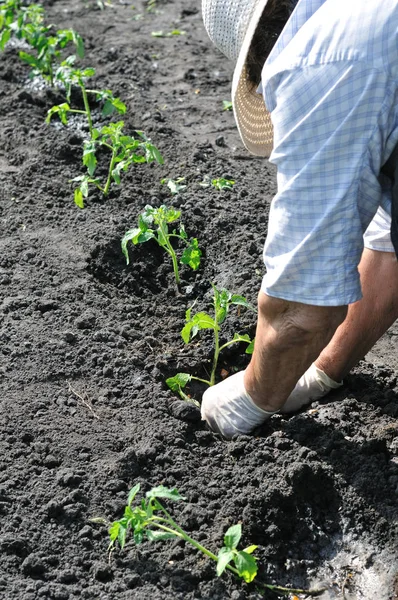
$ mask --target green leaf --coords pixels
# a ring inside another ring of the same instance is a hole
[[[218,178],[216,179],[212,179],[212,185],[218,190],[228,189],[232,189],[232,188],[236,181],[232,180],[223,178]]]
[[[76,46],[76,51],[79,58],[84,58],[85,51],[83,39],[81,37],[78,33],[74,32],[74,39]]]
[[[82,161],[84,166],[86,166],[90,176],[93,176],[96,168],[97,162],[95,152],[96,148],[94,142],[90,140],[85,142],[84,144],[83,157]]]
[[[234,562],[239,574],[244,580],[246,583],[250,583],[255,578],[258,569],[255,557],[248,553],[244,551],[239,551],[234,557]]]
[[[200,264],[200,258],[202,253],[198,246],[198,242],[196,238],[193,238],[188,246],[183,253],[180,261],[182,264],[186,264],[190,266],[193,270],[197,270]]]
[[[140,484],[138,483],[130,490],[127,501],[128,507],[131,507],[132,502],[134,501],[135,497],[140,489]]]
[[[230,550],[228,548],[222,547],[219,552],[218,554],[217,567],[217,575],[220,576],[224,571],[227,565],[232,561],[234,557],[234,553]]]
[[[258,547],[257,545],[251,545],[242,551],[248,554],[252,554]]]
[[[74,201],[77,206],[82,209],[84,208],[84,200],[83,195],[79,187],[74,190]]]
[[[126,521],[122,519],[123,520],[116,521],[112,523],[108,531],[111,541],[110,546],[112,546],[116,540],[119,542],[121,548],[123,549],[125,544],[127,531],[127,528],[125,524]]]
[[[250,355],[253,354],[254,350],[255,340],[254,338],[247,347],[245,351],[245,353]]]
[[[69,110],[70,112],[70,107],[68,103],[62,103],[62,104],[51,107],[47,112],[46,123],[49,124],[51,120],[52,117],[56,114],[58,115],[61,121],[64,125],[67,125],[67,114]]]
[[[230,300],[230,304],[236,305],[240,305],[245,307],[252,311],[257,312],[257,309],[247,302],[246,298],[242,296],[233,294],[235,295],[231,295]]]
[[[224,544],[227,548],[232,549],[237,548],[242,534],[242,528],[241,524],[237,524],[230,527],[227,531],[224,537]]]
[[[146,498],[164,498],[176,501],[182,500],[186,500],[186,497],[181,496],[177,489],[171,489],[161,485],[156,487],[155,487],[150,490],[146,493]]]
[[[194,337],[198,332],[200,330],[205,329],[209,329],[216,330],[216,324],[212,317],[206,313],[200,312],[194,315],[188,323],[184,327],[181,332],[181,335],[185,343],[189,343],[190,337]]]
[[[134,529],[134,531],[133,535],[135,544],[139,544],[143,541],[144,533],[142,529]]]
[[[192,377],[190,374],[186,373],[177,373],[176,375],[167,379],[166,378],[166,383],[170,389],[174,392],[180,393],[179,392],[182,387],[183,388],[191,381]]]
[[[0,38],[0,49],[3,50],[4,50],[5,46],[10,39],[11,35],[11,33],[10,29],[6,29],[1,33]]]
[[[177,534],[165,532],[157,531],[153,531],[149,529],[149,530],[146,531],[147,537],[149,541],[162,541],[172,539],[179,537]]]
[[[150,163],[154,161],[158,162],[158,164],[164,164],[164,160],[161,154],[157,148],[152,144],[150,142],[146,142],[145,144],[146,154],[146,161]]]
[[[223,110],[226,111],[231,111],[233,107],[232,103],[231,101],[223,100]]]
[[[130,241],[135,245],[139,243],[143,243],[155,237],[154,231],[150,230],[142,231],[142,228],[136,228],[126,232],[121,241],[121,245],[122,251],[126,259],[127,264],[129,264],[129,256],[127,246],[128,242]]]

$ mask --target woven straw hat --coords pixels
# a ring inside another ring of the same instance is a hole
[[[244,144],[249,151],[255,155],[268,157],[272,151],[273,141],[273,130],[269,112],[266,109],[262,95],[257,93],[249,83],[247,77],[245,63],[252,39],[261,16],[268,0],[202,0],[202,8],[204,24],[210,38],[217,48],[230,59],[236,61],[232,85],[232,100],[235,118],[240,135]]]

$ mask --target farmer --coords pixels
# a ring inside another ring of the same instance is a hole
[[[234,112],[240,135],[248,150],[257,155],[268,156],[277,167],[278,192],[271,205],[264,257],[266,272],[258,298],[258,318],[254,353],[247,369],[208,389],[203,396],[202,415],[212,429],[227,438],[239,433],[248,433],[276,412],[293,412],[341,385],[343,379],[398,317],[398,264],[394,248],[398,251],[398,192],[394,185],[395,167],[398,163],[398,138],[398,4],[395,0],[281,0],[203,0],[203,19],[210,38],[221,51],[236,62],[232,88]]]

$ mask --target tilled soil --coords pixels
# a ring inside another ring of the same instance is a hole
[[[186,347],[180,335],[187,309],[196,301],[195,310],[211,309],[211,283],[243,295],[254,305],[263,272],[261,253],[266,234],[268,207],[275,190],[275,171],[269,163],[248,155],[239,141],[232,114],[222,110],[222,100],[229,100],[232,67],[210,44],[202,26],[199,6],[191,0],[158,3],[153,12],[116,1],[101,11],[93,0],[43,1],[49,22],[78,30],[86,42],[85,66],[96,67],[93,88],[109,88],[127,104],[126,129],[143,129],[164,156],[164,165],[134,165],[106,200],[92,192],[84,210],[75,207],[70,179],[82,173],[81,146],[86,132],[78,119],[66,126],[44,123],[48,110],[63,94],[28,78],[28,67],[19,60],[15,44],[8,44],[0,59],[0,328],[1,352],[0,597],[8,600],[223,599],[244,600],[278,596],[239,582],[227,574],[217,579],[214,563],[180,542],[130,543],[107,559],[107,529],[89,520],[93,517],[120,518],[130,488],[139,481],[143,492],[158,484],[177,488],[188,500],[167,507],[192,536],[216,553],[230,524],[242,522],[244,545],[257,544],[260,580],[285,586],[326,587],[321,599],[389,600],[398,599],[397,515],[398,482],[397,387],[398,326],[394,326],[337,392],[297,416],[274,416],[254,435],[227,442],[206,429],[196,408],[177,398],[165,385],[165,378],[182,370],[203,378],[208,372],[212,356],[211,336],[205,331]],[[198,272],[182,267],[182,290],[177,291],[168,259],[154,241],[130,249],[131,263],[127,268],[119,240],[135,223],[145,204],[179,206],[188,235],[197,236],[204,255]],[[236,332],[254,334],[255,314],[232,310],[222,332],[224,342]],[[241,344],[224,352],[216,375],[246,366],[248,359]],[[237,181],[231,192],[200,186],[206,178],[229,177]],[[185,177],[186,190],[172,199],[161,178]],[[176,28],[185,35],[153,38],[151,31],[168,33]],[[189,391],[199,401],[205,386],[195,385]],[[100,124],[98,109],[93,118]]]

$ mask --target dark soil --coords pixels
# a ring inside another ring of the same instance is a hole
[[[261,252],[266,233],[268,207],[275,190],[275,171],[267,162],[248,155],[240,143],[231,112],[222,112],[222,100],[229,100],[232,67],[210,44],[202,25],[199,4],[190,0],[159,2],[153,14],[141,2],[136,6],[116,0],[103,11],[83,0],[44,1],[49,23],[78,30],[86,42],[85,65],[96,67],[95,87],[110,88],[127,103],[126,128],[144,130],[165,157],[165,165],[136,165],[105,200],[93,192],[84,211],[75,207],[70,179],[81,173],[82,129],[72,122],[68,127],[44,123],[47,111],[63,95],[28,79],[28,67],[20,62],[15,45],[9,44],[0,56],[0,328],[1,354],[0,597],[8,600],[221,599],[245,600],[263,598],[257,587],[236,582],[228,573],[217,579],[214,564],[179,542],[127,544],[124,552],[116,551],[108,563],[106,529],[90,521],[91,517],[120,518],[131,485],[139,482],[144,492],[158,484],[177,488],[188,500],[168,507],[191,535],[216,552],[229,525],[242,521],[244,545],[258,544],[259,578],[286,586],[327,586],[323,599],[390,600],[398,598],[397,527],[398,471],[397,404],[398,325],[384,337],[371,355],[349,376],[343,388],[309,410],[289,418],[276,415],[253,436],[226,442],[206,429],[196,408],[176,398],[165,384],[165,378],[182,370],[204,377],[211,363],[211,337],[203,334],[186,347],[180,336],[186,309],[197,299],[196,308],[209,310],[211,281],[255,302],[263,271]],[[168,202],[180,207],[188,234],[197,236],[204,253],[201,269],[195,273],[183,266],[181,292],[177,294],[170,263],[154,242],[132,248],[129,268],[120,251],[120,239],[146,205]],[[232,311],[222,334],[227,341],[234,331],[254,334],[255,314]],[[225,352],[218,373],[244,367],[248,359],[240,345]],[[235,178],[234,190],[221,192],[198,185],[206,176]],[[188,189],[172,201],[160,178],[185,176]],[[187,32],[179,37],[153,38],[150,32],[177,28]],[[191,389],[198,401],[204,388]]]

